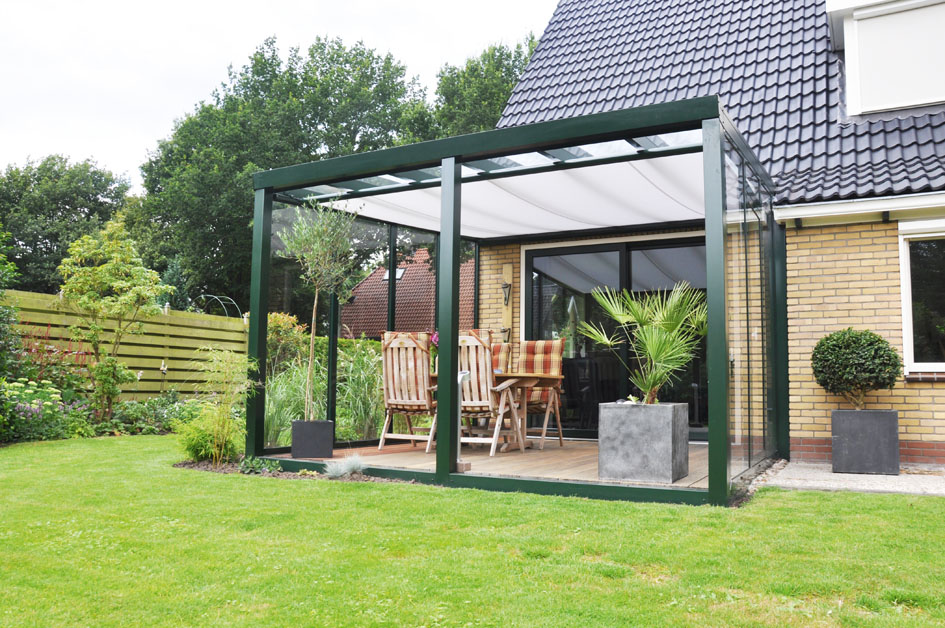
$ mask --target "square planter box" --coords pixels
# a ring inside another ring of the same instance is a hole
[[[334,436],[333,421],[303,421],[292,421],[291,454],[293,458],[331,458],[333,454],[333,446]]]
[[[899,475],[899,446],[898,411],[890,410],[879,411],[861,410],[834,410],[832,414],[832,465],[834,473],[854,473]]]
[[[600,479],[616,479],[664,483],[669,484],[688,475],[688,404],[668,403],[650,405],[627,403],[600,403],[599,428],[599,448],[598,475]]]

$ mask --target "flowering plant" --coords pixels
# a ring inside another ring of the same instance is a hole
[[[69,403],[63,402],[60,390],[54,387],[52,381],[44,379],[38,381],[20,378],[11,382],[0,381],[0,399],[2,406],[0,413],[0,442],[23,440],[45,440],[68,437],[92,436],[93,432],[88,422],[89,408],[85,401],[77,400]]]

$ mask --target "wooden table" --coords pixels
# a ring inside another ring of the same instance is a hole
[[[538,373],[511,371],[493,374],[497,385],[512,380],[510,387],[517,391],[519,404],[522,409],[526,408],[530,388],[549,388],[558,386],[563,379],[563,375],[557,375]],[[525,448],[529,448],[533,445],[526,437],[526,427],[527,415],[523,414],[519,420],[520,438]],[[508,448],[509,443],[504,443],[501,449],[504,453]],[[436,383],[437,373],[432,373],[433,382]]]

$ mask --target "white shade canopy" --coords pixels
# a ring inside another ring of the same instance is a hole
[[[489,238],[581,230],[700,219],[704,219],[704,195],[702,153],[691,153],[649,159],[543,172],[513,177],[464,182],[462,186],[461,234],[465,237]],[[439,229],[440,197],[439,186],[417,189],[409,189],[343,201],[333,206],[367,217],[407,226],[435,231]]]

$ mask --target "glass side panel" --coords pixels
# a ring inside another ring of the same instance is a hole
[[[603,313],[590,293],[597,287],[620,288],[620,252],[615,250],[597,252],[539,256],[533,258],[532,273],[532,339],[566,338],[562,368],[564,393],[562,407],[564,429],[597,430],[598,403],[615,401],[620,395],[623,370],[618,360],[609,350],[596,346],[577,331],[580,321],[602,324],[608,331],[614,331],[614,325]]]
[[[919,363],[945,363],[945,283],[945,239],[922,240],[914,239],[909,241],[909,252],[912,298],[913,339],[914,362]]]
[[[436,258],[436,236],[433,232],[422,231],[405,227],[397,227],[397,249],[398,271],[404,270],[396,282],[395,313],[394,329],[398,331],[415,332],[432,332],[436,325],[436,274],[435,270]]]
[[[706,290],[706,252],[704,244],[634,250],[630,251],[630,289],[635,292],[647,292],[659,290],[671,290],[678,282],[683,281],[700,290]],[[708,412],[708,385],[706,363],[706,343],[704,339],[689,366],[660,391],[659,400],[689,404],[690,439],[707,440]]]

